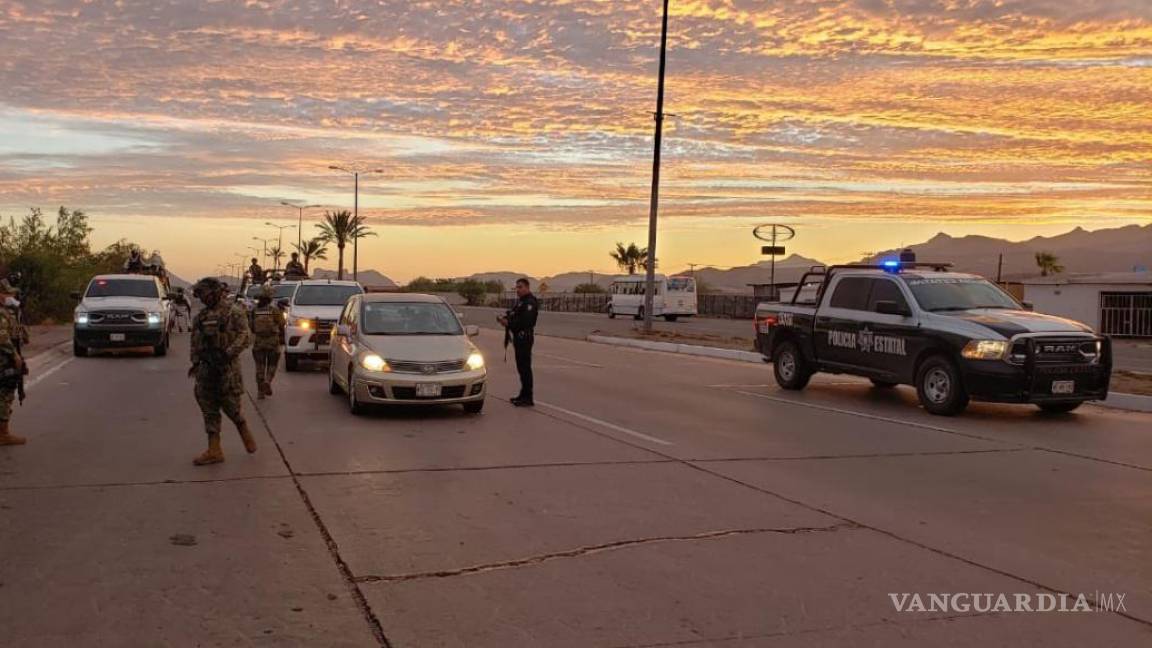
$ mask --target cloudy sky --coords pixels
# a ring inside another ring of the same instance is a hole
[[[617,240],[643,242],[646,228],[660,0],[200,0],[0,0],[0,216],[63,204],[89,210],[101,244],[123,236],[162,250],[180,274],[199,275],[250,253],[253,238],[277,235],[264,222],[295,223],[295,212],[279,205],[281,199],[351,208],[352,180],[326,168],[335,163],[383,170],[362,181],[361,206],[381,236],[362,245],[360,263],[400,279],[501,269],[535,273],[612,268],[605,251]],[[1144,0],[672,0],[665,177],[660,252],[663,267],[679,270],[688,263],[735,265],[758,260],[752,225],[785,221],[800,232],[791,249],[832,261],[923,239],[940,230],[1021,238],[1067,230],[1152,222],[1152,2]]]

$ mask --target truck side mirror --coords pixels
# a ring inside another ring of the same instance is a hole
[[[1023,308],[1023,310],[1031,312],[1034,311],[1034,304],[1030,302],[1021,302],[1021,304]]]
[[[875,310],[879,314],[905,316],[904,317],[910,316],[911,314],[908,308],[894,301],[882,300],[884,301],[876,301]]]
[[[346,324],[341,324],[336,327],[336,337],[348,337],[351,333],[351,327]]]
[[[479,335],[480,331],[479,326],[475,325],[466,325],[465,328],[466,335],[470,337],[474,337]]]

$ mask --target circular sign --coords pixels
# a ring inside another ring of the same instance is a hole
[[[776,243],[789,241],[795,237],[796,233],[792,227],[781,224],[766,224],[758,226],[754,229],[753,233],[756,238],[763,241]]]

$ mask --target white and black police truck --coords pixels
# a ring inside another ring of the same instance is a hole
[[[788,303],[761,303],[756,310],[756,348],[774,367],[775,380],[783,389],[802,390],[816,371],[869,377],[878,389],[907,384],[916,387],[920,403],[930,413],[949,416],[961,413],[972,399],[1006,403],[1033,403],[1046,412],[1070,412],[1086,401],[1103,400],[1108,396],[1112,361],[1110,340],[1081,323],[1033,312],[993,283],[979,276],[949,271],[949,264],[925,264],[906,257],[876,265],[817,266],[807,273]]]

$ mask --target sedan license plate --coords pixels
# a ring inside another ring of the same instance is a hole
[[[1073,394],[1075,391],[1075,381],[1052,381],[1051,393],[1055,395],[1064,395]]]
[[[112,333],[108,335],[111,342],[122,342],[126,340],[126,337],[124,333]]]
[[[430,383],[425,384],[417,384],[416,389],[416,395],[419,397],[429,398],[430,397],[439,397],[442,392],[442,388],[440,384]]]

